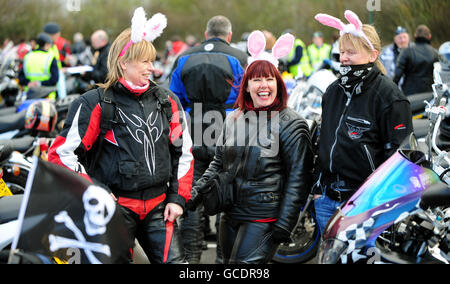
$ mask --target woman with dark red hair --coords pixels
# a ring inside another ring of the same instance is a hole
[[[228,196],[228,205],[222,209],[219,231],[219,242],[221,246],[224,263],[244,263],[261,264],[270,261],[279,244],[290,241],[290,234],[296,223],[301,207],[305,202],[309,193],[313,157],[308,126],[305,120],[286,106],[287,96],[286,88],[277,68],[278,60],[283,54],[279,49],[286,46],[286,41],[291,41],[287,36],[281,37],[270,54],[264,52],[264,48],[253,48],[255,41],[262,40],[258,31],[249,36],[249,50],[252,55],[240,86],[240,93],[236,103],[237,109],[228,115],[223,126],[222,134],[217,144],[215,157],[202,177],[193,188],[193,195],[199,193],[195,200],[200,199],[211,184],[211,179],[217,179],[228,185],[219,187],[230,191],[223,196]]]

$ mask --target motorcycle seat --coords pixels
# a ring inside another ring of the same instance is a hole
[[[15,113],[10,115],[0,116],[0,133],[5,133],[9,131],[15,130],[19,130],[24,129],[25,124],[25,120],[26,110],[23,111],[18,113]]]
[[[12,143],[8,141],[6,141],[2,142],[4,143],[0,142],[0,163],[8,159],[13,151]]]
[[[56,92],[57,90],[56,86],[42,86],[38,87],[34,87],[29,89],[27,93],[27,99],[40,99],[45,98],[51,94],[52,92]]]
[[[28,135],[23,137],[11,139],[12,140],[0,140],[0,145],[4,145],[10,143],[13,151],[17,151],[21,153],[23,153],[30,149],[33,145],[34,142],[36,138]]]
[[[436,142],[436,146],[440,149],[446,151],[450,150],[450,140],[445,136],[441,134],[440,133],[437,137]]]
[[[3,224],[14,220],[18,218],[21,202],[22,204],[23,195],[15,195],[11,196],[7,196],[0,198],[0,224]]]
[[[0,117],[6,115],[10,115],[16,113],[17,108],[14,106],[12,107],[8,107],[0,109]]]
[[[427,92],[423,93],[419,93],[407,96],[408,101],[409,100],[411,108],[411,113],[415,114],[419,112],[423,112],[425,108],[426,104],[424,102],[425,100],[429,102],[433,99],[433,93],[431,92]]]

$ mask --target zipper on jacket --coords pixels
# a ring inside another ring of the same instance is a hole
[[[330,165],[329,167],[330,173],[333,173],[332,168],[333,164],[333,160],[332,158],[334,150],[336,146],[338,137],[338,133],[341,127],[343,119],[347,112],[349,104],[350,104],[352,97],[352,95],[349,95],[344,110],[340,118],[338,126],[335,132],[335,140],[332,146],[330,153]],[[343,91],[347,94],[347,92]]]
[[[372,172],[374,172],[376,168],[375,167],[374,163],[369,150],[366,144],[363,144],[363,148],[364,148],[368,159],[372,170]]]
[[[343,86],[339,85],[343,90],[344,94],[348,95],[347,96],[347,100],[344,111],[343,112],[339,121],[339,123],[335,133],[335,140],[332,146],[330,153],[330,164],[329,168],[331,174],[332,173],[334,172],[332,170],[333,162],[332,156],[337,143],[338,136],[338,132],[340,129],[341,128],[343,119],[346,114],[348,110],[348,107],[352,99],[353,95],[358,88],[362,88],[361,87],[362,84],[357,84],[353,89],[351,93],[347,92]]]
[[[372,125],[371,124],[370,122],[364,119],[356,118],[348,116],[347,119],[350,120],[360,123],[364,124],[368,126]]]
[[[144,103],[140,100],[142,99],[138,99],[138,101],[140,105],[142,108],[143,113],[145,116],[144,108],[145,110]]]

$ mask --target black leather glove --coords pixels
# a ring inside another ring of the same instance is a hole
[[[288,243],[292,242],[291,238],[290,237],[291,233],[288,231],[282,228],[275,225],[273,227],[272,239],[274,243],[279,244],[284,243]]]
[[[199,190],[197,186],[193,186],[191,190],[191,198],[186,205],[186,209],[190,211],[195,211],[198,206],[202,203],[203,199],[203,195]]]

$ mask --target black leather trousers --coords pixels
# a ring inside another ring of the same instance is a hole
[[[204,210],[203,205],[199,205],[195,211],[188,211],[181,220],[180,228],[186,261],[191,264],[199,264],[200,262],[202,252],[202,248],[204,237],[204,218],[203,214]]]
[[[267,223],[253,222],[233,220],[225,214],[222,214],[220,222],[219,233],[219,241],[222,248],[222,252],[224,264],[239,264],[243,263],[248,264],[266,264],[271,260],[276,251],[278,244],[274,243],[272,239],[272,223]]]
[[[153,264],[169,263],[174,264],[184,263],[184,254],[182,248],[180,233],[176,222],[172,223],[164,222],[164,214],[165,204],[164,202],[156,206],[142,221],[138,215],[129,209],[120,205],[128,230],[139,242],[149,260]]]

